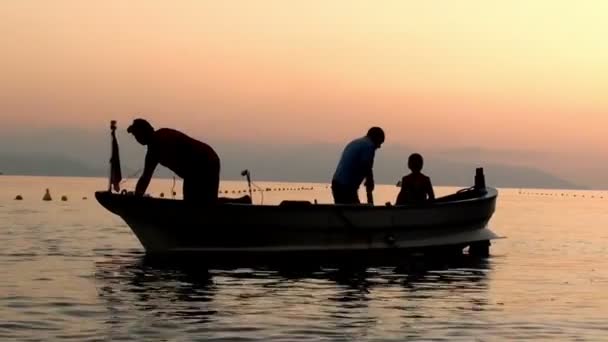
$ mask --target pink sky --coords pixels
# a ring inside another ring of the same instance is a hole
[[[62,1],[4,0],[0,6],[0,42],[2,46],[0,109],[4,129],[61,126],[92,128],[106,125],[111,118],[126,126],[135,116],[147,117],[158,126],[176,127],[203,137],[249,141],[266,141],[278,139],[292,143],[315,141],[341,142],[365,131],[371,124],[386,127],[389,142],[432,148],[475,146],[572,153],[582,150],[602,152],[607,142],[608,37],[608,1],[531,1],[348,1],[169,1],[151,0]]]

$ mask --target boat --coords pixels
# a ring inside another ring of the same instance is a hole
[[[221,198],[213,205],[198,205],[178,199],[145,197],[113,192],[111,185],[108,190],[95,192],[96,200],[106,209],[122,218],[136,236],[148,255],[195,258],[201,263],[213,263],[224,262],[242,264],[253,262],[289,263],[316,262],[335,264],[377,260],[389,261],[417,255],[453,256],[468,248],[468,255],[488,256],[490,241],[499,237],[487,227],[495,209],[498,190],[486,186],[482,168],[477,168],[474,186],[433,201],[414,205],[341,205],[312,203],[308,201],[284,201],[276,205],[252,204],[250,195],[237,199]]]

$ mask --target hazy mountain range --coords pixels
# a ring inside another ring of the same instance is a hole
[[[109,157],[109,136],[67,130],[35,134],[27,136],[17,135],[0,137],[0,172],[10,175],[91,176],[106,176]],[[319,182],[329,182],[343,146],[335,144],[288,145],[282,144],[242,144],[226,142],[211,142],[222,158],[222,179],[231,180],[240,179],[240,171],[248,168],[256,180]],[[540,169],[497,162],[486,156],[491,154],[490,150],[462,150],[440,151],[425,154],[425,173],[431,177],[435,185],[469,186],[473,183],[475,167],[484,167],[488,184],[499,187],[526,188],[585,188],[579,185]],[[394,184],[406,171],[406,157],[413,151],[406,146],[387,145],[378,151],[375,166],[376,183]],[[123,175],[133,178],[143,165],[144,148],[122,131],[119,135]],[[172,176],[168,170],[159,167],[155,176],[163,177]]]

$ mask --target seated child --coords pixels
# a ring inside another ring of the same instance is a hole
[[[411,154],[408,159],[408,166],[411,171],[411,173],[403,177],[401,183],[401,190],[397,197],[396,205],[412,204],[424,202],[428,200],[434,200],[435,198],[431,181],[429,177],[421,173],[423,166],[423,159],[421,155],[417,153]]]

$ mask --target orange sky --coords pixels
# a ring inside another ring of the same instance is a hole
[[[476,146],[559,151],[603,149],[607,144],[608,36],[608,1],[498,1],[476,0],[446,1],[357,1],[353,0],[265,1],[142,0],[66,1],[3,0],[0,6],[0,76],[0,113],[4,129],[48,126],[105,127],[109,119],[118,119],[124,126],[135,116],[149,117],[156,125],[180,128],[197,136],[252,141],[269,141],[272,137],[295,143],[306,141],[341,141],[363,133],[372,124],[385,126],[390,142],[430,147]]]

